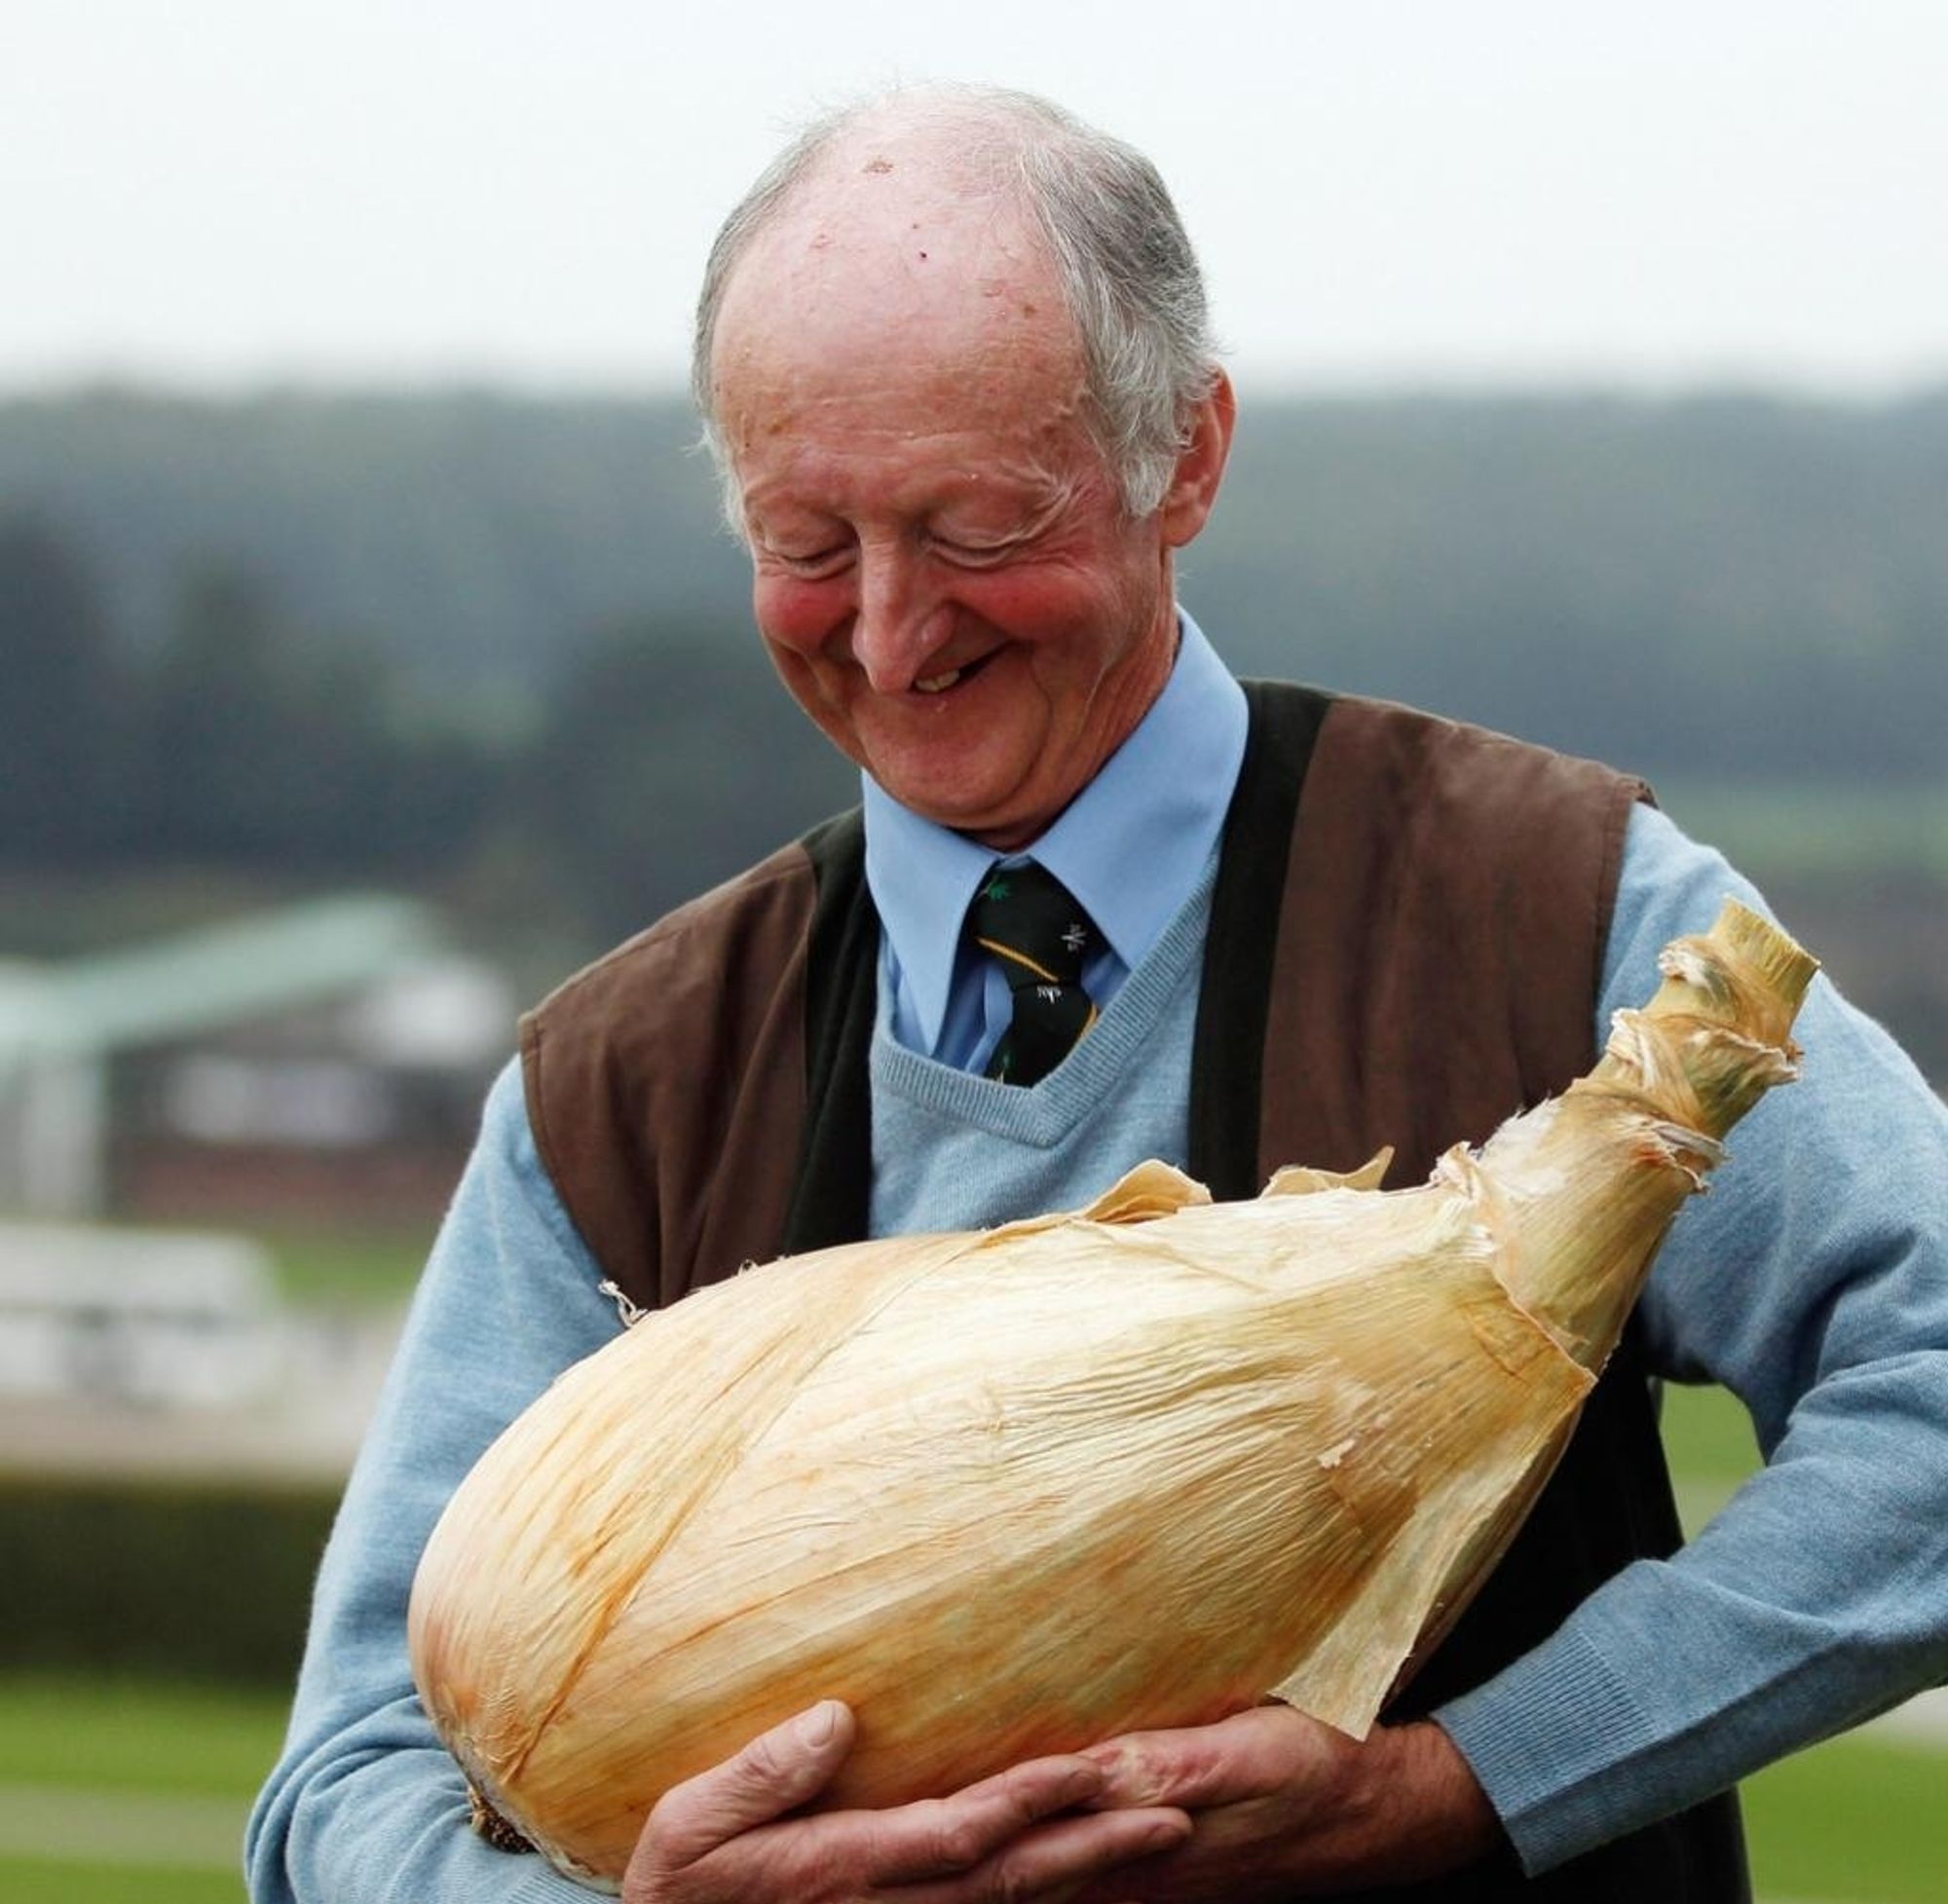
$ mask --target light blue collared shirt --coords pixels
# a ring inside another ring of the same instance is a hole
[[[1217,844],[1244,756],[1249,718],[1243,691],[1190,616],[1180,611],[1180,641],[1173,671],[1154,704],[1099,773],[1030,849],[1032,857],[1066,885],[1093,919],[1105,942],[1084,969],[1083,982],[1099,1007],[1105,1006],[1161,935],[1200,878]],[[890,992],[892,1034],[906,1048],[963,1069],[980,1068],[1008,1024],[1011,1009],[1006,983],[994,961],[975,957],[962,939],[962,921],[977,885],[998,857],[992,848],[909,811],[865,775],[866,876],[882,926],[882,983]]]

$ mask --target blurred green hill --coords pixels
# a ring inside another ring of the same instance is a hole
[[[112,390],[0,403],[0,507],[56,523],[88,557],[119,636],[141,647],[168,639],[186,574],[216,565],[242,567],[310,630],[360,638],[424,682],[466,681],[468,691],[546,681],[568,653],[605,624],[648,613],[676,619],[739,613],[739,551],[715,525],[715,490],[686,407],[672,402],[531,401],[477,392],[421,396],[267,395],[226,403]]]
[[[1212,527],[1184,559],[1185,598],[1237,666],[1401,697],[1640,767],[1695,777],[1941,777],[1940,723],[1948,697],[1948,391],[1896,403],[1853,406],[1727,393],[1666,401],[1562,397],[1247,402],[1227,492]],[[281,395],[219,402],[107,391],[0,403],[0,511],[40,517],[87,561],[117,640],[151,650],[169,638],[190,575],[239,568],[314,638],[351,641],[434,693],[484,709],[548,687],[608,627],[741,632],[744,584],[739,551],[718,526],[715,482],[681,401],[539,400],[477,392],[397,397]]]

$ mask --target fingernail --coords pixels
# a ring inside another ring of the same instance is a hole
[[[808,1747],[822,1747],[830,1742],[835,1733],[839,1708],[834,1700],[826,1700],[821,1702],[799,1717],[794,1724],[795,1736],[799,1742]]]

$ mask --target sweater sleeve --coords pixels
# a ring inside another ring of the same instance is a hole
[[[1749,1408],[1766,1464],[1693,1542],[1667,1562],[1637,1562],[1592,1596],[1550,1641],[1436,1715],[1471,1762],[1529,1870],[1538,1871],[1725,1787],[1782,1755],[1853,1725],[1948,1675],[1948,1112],[1890,1037],[1817,978],[1794,1029],[1804,1055],[1800,1081],[1770,1094],[1729,1139],[1730,1157],[1704,1195],[1680,1213],[1640,1303],[1654,1365],[1667,1378],[1723,1383]],[[1650,996],[1662,945],[1709,924],[1727,892],[1763,907],[1747,883],[1655,810],[1632,818],[1605,966],[1598,1043],[1615,1009]]]
[[[536,1156],[515,1065],[509,1065],[489,1096],[482,1131],[419,1288],[371,1427],[349,1483],[318,1579],[310,1631],[285,1744],[251,1815],[244,1851],[252,1904],[571,1904],[589,1895],[533,1855],[499,1852],[470,1831],[464,1780],[420,1709],[409,1669],[405,1632],[407,1603],[419,1555],[444,1503],[488,1442],[563,1367],[614,1336],[617,1315],[597,1289],[601,1275],[568,1220]]]

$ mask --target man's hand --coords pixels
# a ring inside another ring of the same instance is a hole
[[[1499,1822],[1465,1762],[1442,1729],[1428,1722],[1376,1730],[1363,1743],[1281,1704],[1267,1704],[1209,1726],[1125,1736],[1086,1752],[1106,1774],[1097,1805],[1178,1806],[1191,1812],[1195,1828],[1188,1842],[1083,1890],[1075,1904],[1247,1904],[1258,1898],[1324,1895],[1443,1875],[1492,1850],[1502,1839]]]
[[[831,1781],[851,1746],[855,1723],[847,1706],[829,1700],[762,1736],[732,1759],[669,1791],[650,1814],[623,1879],[623,1904],[984,1904],[1070,1897],[1086,1883],[1140,1860],[1164,1854],[1189,1837],[1190,1822],[1180,1810],[1122,1798],[1097,1810],[1105,1773],[1084,1756],[1052,1757],[1018,1766],[946,1798],[886,1810],[795,1814]]]

